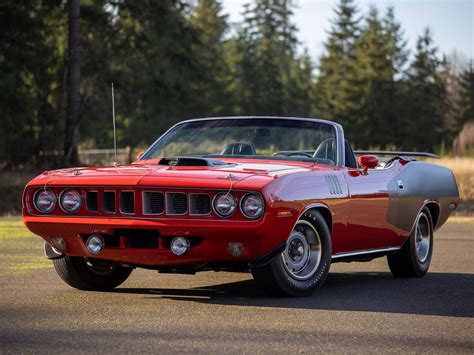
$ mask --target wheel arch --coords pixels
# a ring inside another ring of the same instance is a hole
[[[425,202],[423,207],[427,207],[429,209],[431,216],[433,224],[433,228],[435,229],[439,220],[440,212],[440,206],[438,202],[434,201],[429,201]]]
[[[299,220],[304,214],[305,213],[309,211],[318,211],[323,217],[329,229],[331,235],[332,237],[333,225],[332,218],[332,214],[328,206],[324,204],[320,203],[316,203],[318,204],[313,204],[307,207],[298,219]]]

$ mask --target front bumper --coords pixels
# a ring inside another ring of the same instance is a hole
[[[52,244],[52,237],[62,237],[67,243],[67,249],[63,251],[66,255],[99,258],[132,265],[154,267],[176,267],[190,265],[197,265],[215,262],[237,261],[250,262],[260,260],[282,245],[286,240],[294,224],[296,217],[274,217],[268,212],[260,221],[231,221],[227,220],[217,221],[191,220],[184,219],[178,220],[156,220],[146,219],[67,217],[55,216],[23,216],[25,225],[34,233],[42,237],[48,244]],[[122,245],[118,247],[107,247],[98,255],[90,254],[86,249],[84,237],[95,233],[103,235],[111,235],[122,230],[126,230],[133,236],[133,231],[144,230],[154,230],[158,232],[160,240],[177,236],[188,237],[196,237],[200,239],[200,243],[190,248],[187,253],[181,256],[174,255],[164,242],[159,242],[157,246],[152,248],[133,248]],[[239,242],[243,244],[244,250],[242,255],[238,257],[233,256],[228,249],[231,242]]]

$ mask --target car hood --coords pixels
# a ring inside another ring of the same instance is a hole
[[[74,168],[49,171],[43,173],[31,181],[29,185],[43,185],[80,186],[86,185],[105,186],[133,186],[137,185],[146,186],[205,188],[227,188],[231,185],[235,188],[248,189],[261,188],[279,176],[300,172],[305,172],[317,169],[328,169],[329,167],[320,166],[306,162],[292,162],[248,160],[243,160],[236,161],[231,159],[226,161],[227,164],[219,166],[204,166],[194,167],[186,166],[174,167],[159,165],[150,161],[126,165],[99,167]]]

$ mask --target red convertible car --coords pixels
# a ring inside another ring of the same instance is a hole
[[[396,277],[420,277],[426,274],[432,257],[434,233],[457,207],[459,197],[455,178],[449,169],[403,156],[384,159],[364,154],[357,160],[341,126],[335,122],[313,119],[270,117],[228,117],[191,120],[179,123],[167,131],[130,165],[65,169],[45,172],[27,183],[23,198],[23,216],[26,227],[45,240],[45,255],[52,260],[59,276],[72,287],[87,290],[113,289],[125,281],[134,268],[141,267],[171,273],[193,273],[206,270],[250,271],[267,293],[274,295],[306,295],[324,283],[332,262],[366,260],[387,255],[389,268]]]

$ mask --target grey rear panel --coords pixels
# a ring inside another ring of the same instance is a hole
[[[389,205],[387,218],[388,222],[408,233],[411,231],[419,211],[427,201],[433,201],[437,203],[439,207],[439,214],[435,228],[439,228],[447,219],[459,202],[459,193],[455,179],[450,169],[429,163],[415,161],[407,163],[397,175],[388,184]]]

